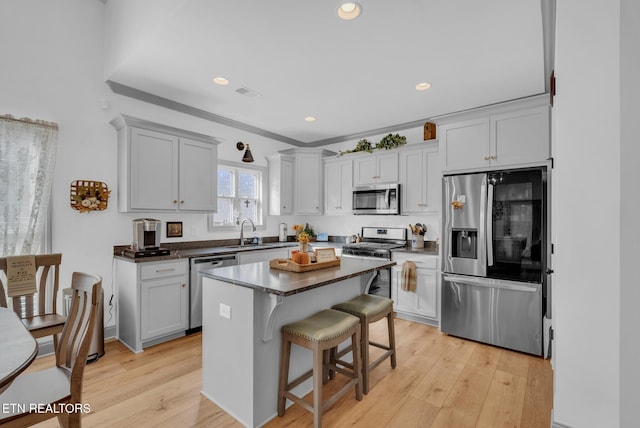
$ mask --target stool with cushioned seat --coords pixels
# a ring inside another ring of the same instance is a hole
[[[330,309],[326,309],[300,321],[284,325],[281,330],[281,344],[278,401],[277,407],[279,416],[284,416],[287,398],[314,414],[314,427],[321,428],[322,413],[353,386],[358,400],[362,400],[362,372],[360,366],[360,330],[359,318],[346,313]],[[313,354],[313,368],[293,381],[289,382],[288,377],[291,347],[293,343],[311,350]],[[326,366],[351,378],[344,386],[323,403],[322,396],[322,385],[326,378]],[[345,365],[340,360],[328,362],[326,357],[329,351],[348,339],[351,339],[351,350],[353,354],[353,365]],[[289,391],[294,388],[310,377],[313,377],[313,406]],[[338,365],[340,364],[353,370],[346,370]]]
[[[342,311],[353,315],[359,318],[361,327],[361,345],[363,380],[363,392],[366,394],[369,390],[369,372],[387,358],[390,357],[391,367],[396,368],[396,354],[394,324],[393,307],[393,300],[385,297],[367,294],[363,294],[349,301],[340,303],[333,306],[332,309]],[[377,321],[385,317],[387,318],[388,338],[389,346],[370,341],[369,336],[369,324]],[[377,347],[385,350],[383,354],[373,362],[369,362],[369,345]],[[342,354],[338,352],[338,357]]]

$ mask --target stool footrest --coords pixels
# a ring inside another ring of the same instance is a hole
[[[313,406],[300,397],[299,397],[288,391],[283,392],[284,397],[301,406],[308,411],[312,413],[313,413]]]
[[[313,369],[312,369],[307,372],[303,374],[289,383],[287,384],[286,389],[287,391],[292,389],[296,387],[305,381],[313,376]]]
[[[369,345],[374,346],[378,348],[386,350],[390,350],[391,348],[387,345],[374,342],[370,341],[369,344]]]
[[[373,362],[369,364],[369,368],[370,370],[376,367],[380,364],[387,358],[392,354],[392,351],[390,350],[384,353],[378,358]]]

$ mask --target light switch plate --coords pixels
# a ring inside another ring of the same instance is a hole
[[[220,302],[219,309],[219,315],[222,317],[227,319],[231,319],[231,307],[225,304],[221,303]]]

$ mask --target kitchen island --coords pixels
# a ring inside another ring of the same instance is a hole
[[[369,281],[377,271],[395,265],[394,261],[355,259],[342,259],[340,266],[301,273],[290,272],[270,268],[268,261],[213,269],[203,272],[203,328],[202,337],[203,359],[203,379],[202,394],[246,426],[259,427],[277,415],[277,396],[280,343],[280,328],[284,325],[307,317],[340,302],[348,300],[367,291]],[[306,349],[294,346],[291,354],[289,378],[294,378],[309,370],[312,365],[311,353]],[[308,379],[292,391],[301,397],[312,390],[312,380]]]

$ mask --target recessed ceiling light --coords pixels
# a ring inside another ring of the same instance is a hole
[[[312,116],[308,116],[304,118],[305,121],[310,122],[314,122],[316,121],[316,117]]]
[[[230,81],[223,77],[215,77],[213,80],[213,82],[219,85],[224,86],[228,85]]]
[[[355,2],[346,2],[341,4],[337,10],[337,13],[340,18],[344,20],[352,20],[356,18],[361,14],[362,10],[361,5]]]
[[[428,83],[424,82],[416,85],[415,89],[419,91],[423,91],[428,89],[432,86]]]

